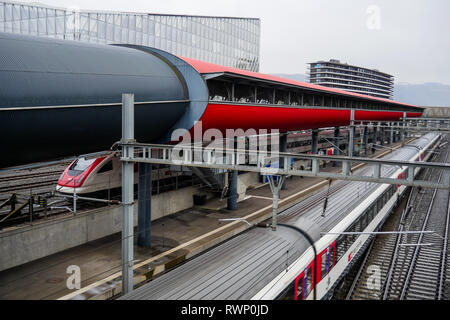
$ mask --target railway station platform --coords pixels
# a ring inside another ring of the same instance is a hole
[[[121,293],[121,235],[118,233],[113,235],[94,241],[0,272],[0,299],[109,299]],[[205,206],[197,206],[157,220],[152,222],[151,233],[152,248],[140,248],[135,245],[134,254],[134,285],[142,283],[151,278],[235,235],[250,227],[247,223],[240,221],[220,221],[220,219],[243,218],[253,226],[270,218],[272,213],[272,194],[269,186],[265,184],[257,188],[247,191],[245,198],[239,202],[237,210],[231,211],[221,208],[221,203],[217,199],[207,202]],[[279,211],[286,209],[327,186],[329,182],[319,178],[293,177],[287,179],[287,189],[280,192]],[[81,273],[81,288],[69,290],[66,285],[70,275],[67,271],[68,266],[79,266]],[[340,169],[329,164],[324,171],[336,172]],[[373,156],[380,156],[389,152],[384,149],[376,152]],[[226,205],[226,199],[222,199],[224,208]],[[399,143],[391,147],[399,147]]]

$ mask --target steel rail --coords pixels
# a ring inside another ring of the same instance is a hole
[[[444,243],[441,261],[441,266],[440,270],[439,283],[438,295],[437,299],[440,300],[442,299],[442,293],[444,285],[444,282],[447,264],[447,257],[448,237],[449,231],[450,211],[450,197],[447,206],[446,229],[445,227]]]
[[[419,253],[420,249],[420,245],[422,242],[423,237],[423,233],[421,233],[417,241],[417,245],[414,251],[413,256],[411,260],[407,275],[403,285],[402,291],[400,296],[400,300],[405,300],[406,291],[408,290],[413,272],[416,266]],[[438,190],[439,189],[435,188],[424,220],[422,226],[422,231],[425,231],[429,219],[433,208],[435,199]],[[442,180],[443,173],[441,170],[438,181]],[[448,157],[449,150],[447,150],[446,160]]]
[[[346,300],[350,300],[355,290],[356,286],[360,279],[363,271],[366,265],[372,251],[375,241],[375,236],[371,241],[370,245],[367,251],[359,269],[349,290],[345,299]]]

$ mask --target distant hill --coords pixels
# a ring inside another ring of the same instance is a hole
[[[450,106],[450,85],[439,83],[426,83],[420,84],[402,83],[394,84],[394,100],[411,104],[422,106]],[[308,82],[308,77],[303,74],[272,74],[272,75],[303,82]]]
[[[271,75],[276,76],[289,79],[296,81],[305,82],[309,82],[307,76],[303,74],[273,74]]]
[[[418,84],[400,83],[394,85],[394,100],[411,104],[423,106],[450,106],[450,85],[447,85],[439,83],[428,83]]]

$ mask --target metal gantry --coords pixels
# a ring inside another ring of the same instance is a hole
[[[314,177],[337,180],[360,181],[374,183],[381,183],[419,187],[445,189],[450,187],[450,164],[444,163],[430,163],[419,161],[404,161],[345,156],[334,156],[280,152],[275,155],[269,151],[256,150],[234,149],[225,148],[221,150],[201,146],[183,145],[173,145],[128,143],[120,142],[121,147],[133,147],[135,154],[122,155],[121,160],[127,162],[136,162],[218,169],[237,171],[255,172],[269,176],[293,176]],[[436,168],[444,170],[444,179],[440,182],[434,182],[415,179],[414,171],[419,168]],[[381,167],[396,167],[408,172],[407,178],[390,178],[381,176]],[[320,161],[336,161],[342,163],[342,171],[338,173],[320,171]],[[350,169],[353,162],[369,165],[374,168],[372,175],[354,175]],[[297,169],[291,164],[298,160],[308,160],[312,162],[312,170],[303,170]],[[260,159],[255,164],[239,163],[237,159],[246,154]],[[278,161],[284,161],[284,168],[269,166]],[[194,154],[202,153],[205,161],[194,160]]]
[[[264,150],[229,148],[218,148],[216,143],[213,147],[197,144],[181,144],[173,145],[137,143],[134,139],[134,96],[130,94],[123,94],[122,129],[122,139],[119,144],[122,148],[121,161],[123,162],[122,169],[122,194],[123,216],[122,242],[123,276],[122,289],[124,294],[133,290],[133,213],[134,209],[133,186],[133,171],[134,163],[161,164],[169,165],[237,171],[255,172],[268,176],[273,196],[272,230],[276,230],[276,217],[278,209],[278,195],[284,180],[286,176],[299,176],[314,177],[337,180],[362,181],[372,183],[403,185],[419,187],[446,189],[450,188],[450,164],[442,163],[430,163],[418,161],[404,161],[353,157],[354,131],[356,123],[353,109],[351,113],[349,156],[333,156],[309,154],[299,154],[284,152],[273,152]],[[443,177],[442,181],[435,182],[416,180],[414,172],[420,168],[436,168],[443,169]],[[342,163],[342,171],[338,173],[320,171],[320,161],[333,161]],[[362,163],[373,167],[372,175],[354,175],[351,170],[352,162]],[[408,172],[405,179],[403,174],[397,178],[381,177],[382,166],[398,168],[402,172]],[[308,160],[311,164],[311,170],[297,170],[293,164],[299,160]],[[402,126],[390,126],[390,128],[405,128],[405,121]],[[257,159],[256,163],[249,163],[250,159]],[[360,121],[361,126],[370,125]]]

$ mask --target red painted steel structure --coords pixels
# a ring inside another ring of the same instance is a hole
[[[350,109],[340,108],[330,108],[302,106],[286,106],[255,104],[246,104],[230,102],[223,102],[209,101],[207,108],[200,119],[202,123],[202,129],[216,128],[222,131],[233,128],[250,129],[277,129],[281,132],[325,127],[346,126],[350,124]],[[377,103],[387,103],[395,110],[395,106],[417,107],[412,105],[389,100],[340,90],[282,78],[218,65],[183,57],[182,59],[196,69],[201,75],[214,74],[232,75],[234,77],[250,78],[256,81],[268,81],[276,84],[313,90],[317,92],[351,99],[355,98]],[[355,109],[355,120],[388,121],[395,121],[403,117],[403,112],[399,111],[356,110]],[[407,112],[407,117],[419,117],[423,114],[421,109],[417,108],[418,112]]]

